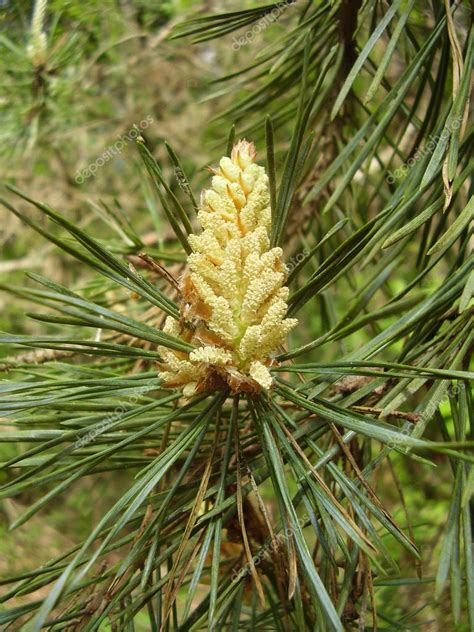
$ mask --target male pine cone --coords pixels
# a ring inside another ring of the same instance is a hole
[[[287,334],[297,323],[296,319],[285,318],[289,289],[283,285],[286,277],[281,248],[270,248],[269,232],[271,227],[270,197],[265,169],[255,163],[256,152],[253,143],[241,140],[232,149],[231,157],[222,157],[212,179],[212,188],[203,192],[198,218],[204,231],[198,235],[188,235],[193,252],[187,258],[188,267],[181,281],[182,302],[180,322],[168,316],[163,331],[188,342],[196,348],[188,353],[161,347],[160,374],[165,387],[181,387],[185,396],[212,389],[227,386],[234,392],[255,392],[272,387],[272,377],[268,368],[272,363],[272,354],[283,342]]]

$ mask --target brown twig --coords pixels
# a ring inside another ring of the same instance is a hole
[[[391,411],[387,414],[393,417],[407,420],[414,424],[418,422],[420,418],[420,414],[416,413],[399,411],[395,410],[396,411]],[[380,415],[383,411],[383,409],[377,407],[367,406],[357,406],[355,405],[350,407],[353,411],[369,414],[375,414]]]
[[[126,258],[133,264],[139,262],[139,261],[144,262],[145,266],[160,276],[169,284],[180,294],[180,290],[179,283],[167,269],[156,261],[148,254],[144,252],[141,252],[136,256],[131,255]]]

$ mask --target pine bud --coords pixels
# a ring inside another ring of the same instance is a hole
[[[187,258],[188,267],[181,282],[182,299],[180,324],[169,316],[164,327],[166,332],[191,342],[197,348],[189,354],[159,347],[162,355],[161,374],[166,387],[182,387],[185,396],[227,385],[234,392],[259,392],[262,388],[268,390],[273,382],[268,366],[273,362],[271,356],[284,341],[288,332],[297,324],[297,320],[285,318],[289,289],[284,286],[285,274],[281,248],[270,248],[271,210],[267,176],[264,169],[255,162],[256,153],[253,143],[241,140],[234,146],[230,157],[221,158],[218,169],[213,170],[212,188],[203,192],[198,218],[203,229],[200,235],[188,235],[193,252]]]

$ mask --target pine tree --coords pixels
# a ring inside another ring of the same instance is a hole
[[[233,102],[220,117],[231,129],[226,147],[217,149],[206,189],[200,201],[174,150],[167,144],[169,165],[159,164],[143,137],[136,139],[145,178],[151,179],[160,209],[175,234],[171,242],[150,247],[121,215],[111,219],[127,239],[108,240],[89,233],[60,213],[11,185],[3,204],[24,223],[90,269],[93,280],[84,288],[65,287],[33,273],[34,287],[2,287],[41,310],[29,315],[47,326],[46,335],[1,335],[1,342],[19,349],[3,362],[0,410],[9,423],[0,440],[27,445],[2,466],[9,478],[0,491],[2,499],[30,491],[32,503],[14,522],[13,529],[71,490],[81,478],[107,474],[111,486],[118,471],[128,482],[81,543],[40,567],[5,580],[0,621],[5,630],[152,630],[334,630],[417,629],[433,599],[450,602],[449,624],[474,628],[474,585],[472,556],[473,414],[469,364],[473,341],[472,174],[472,122],[468,120],[473,44],[470,5],[435,1],[422,7],[412,0],[280,3],[188,20],[176,28],[172,38],[196,45],[225,36],[241,54],[259,49],[249,65],[220,80]],[[422,567],[431,553],[404,496],[418,483],[408,473],[430,471],[436,482],[439,463],[453,490],[434,577],[423,577]],[[429,583],[423,604],[398,597]],[[29,209],[41,212],[55,227],[37,222]],[[259,35],[263,29],[272,41],[262,50]],[[34,600],[34,593],[47,585],[47,598]]]

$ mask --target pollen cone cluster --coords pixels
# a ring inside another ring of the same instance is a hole
[[[230,157],[221,158],[218,169],[213,170],[212,188],[203,192],[198,217],[203,229],[200,235],[188,235],[193,252],[188,257],[186,271],[181,281],[182,302],[180,322],[168,316],[163,330],[188,342],[196,348],[189,353],[159,347],[162,360],[160,368],[165,387],[182,387],[185,396],[227,385],[234,392],[255,392],[272,387],[272,378],[268,368],[272,363],[272,355],[298,320],[286,318],[288,290],[284,285],[285,275],[281,248],[270,248],[269,234],[271,219],[268,178],[263,167],[255,163],[256,152],[253,144],[243,140],[234,146]]]

